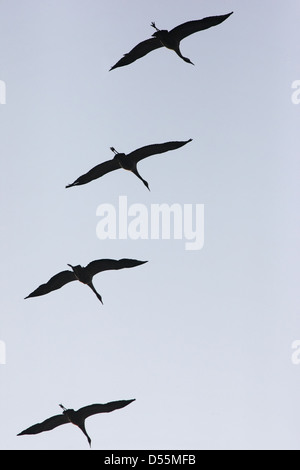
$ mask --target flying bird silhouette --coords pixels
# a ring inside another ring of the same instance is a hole
[[[85,174],[81,176],[71,184],[67,185],[66,188],[86,184],[112,171],[122,168],[135,174],[144,184],[148,190],[150,190],[148,182],[142,178],[137,169],[137,163],[143,159],[156,154],[164,153],[168,151],[177,149],[192,141],[192,138],[187,141],[174,141],[158,144],[149,145],[138,149],[128,154],[117,152],[113,147],[109,148],[114,152],[115,156],[114,158],[98,165]]]
[[[62,287],[68,283],[77,280],[84,284],[88,285],[92,290],[103,305],[102,298],[96,290],[92,282],[93,276],[101,272],[109,270],[117,270],[135,267],[147,263],[147,261],[142,261],[130,259],[113,260],[111,259],[94,260],[85,267],[79,265],[75,266],[68,264],[71,267],[72,271],[68,270],[60,272],[54,276],[46,283],[41,285],[34,291],[25,298],[26,299],[33,297],[41,296],[49,293]]]
[[[164,47],[175,51],[178,56],[186,62],[194,65],[189,58],[183,56],[180,50],[180,41],[194,33],[216,26],[220,24],[233,14],[233,12],[224,15],[208,17],[200,20],[190,21],[182,24],[169,31],[165,30],[159,30],[153,21],[150,25],[157,31],[151,36],[153,37],[140,43],[136,46],[113,66],[110,71],[116,68],[128,65],[141,58],[152,51],[159,48]]]
[[[125,407],[136,400],[134,399],[130,400],[124,400],[111,402],[104,404],[94,404],[81,408],[76,411],[72,409],[66,409],[63,405],[59,405],[63,410],[63,414],[56,415],[40,423],[34,425],[18,434],[18,436],[27,435],[32,435],[51,430],[63,424],[71,423],[79,427],[86,437],[91,448],[91,440],[85,428],[85,420],[90,416],[101,413],[107,413]]]

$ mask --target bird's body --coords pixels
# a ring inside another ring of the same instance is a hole
[[[178,47],[179,43],[173,36],[172,38],[172,34],[170,34],[168,30],[157,30],[156,33],[153,34],[153,37],[158,38],[161,43],[163,46],[171,50],[175,50]],[[154,25],[155,23],[151,24]]]
[[[138,149],[128,154],[117,152],[112,146],[111,149],[115,154],[114,158],[98,165],[85,174],[81,176],[71,184],[67,185],[66,188],[87,184],[88,183],[103,176],[108,173],[121,168],[131,172],[137,176],[144,184],[149,191],[149,186],[146,180],[143,179],[139,173],[137,167],[137,163],[143,159],[156,154],[161,154],[181,147],[192,141],[192,139],[185,141],[174,141],[157,144],[152,144]]]
[[[136,46],[113,66],[110,70],[120,67],[128,65],[148,54],[148,53],[162,47],[175,51],[178,56],[186,62],[194,65],[191,60],[183,56],[180,50],[180,42],[185,38],[192,34],[212,27],[220,24],[226,20],[234,12],[228,13],[230,14],[209,17],[184,23],[176,27],[169,31],[167,30],[159,30],[156,26],[154,22],[150,25],[157,30],[156,31],[151,38],[140,43]]]
[[[63,413],[66,417],[69,422],[73,424],[78,426],[82,425],[83,421],[82,419],[79,419],[79,417],[74,409],[67,409],[63,407]],[[61,406],[62,408],[62,405]]]
[[[136,165],[135,161],[129,156],[131,155],[127,155],[124,153],[117,153],[114,158],[119,164],[120,166],[120,168],[122,168],[128,171],[132,171],[135,169]]]
[[[103,303],[102,298],[95,288],[92,281],[95,274],[108,270],[116,270],[135,267],[146,263],[146,261],[142,261],[130,259],[113,260],[109,259],[94,260],[85,267],[79,265],[75,266],[68,264],[71,267],[72,271],[67,270],[59,273],[54,276],[46,283],[41,285],[34,291],[25,298],[25,299],[44,295],[49,293],[62,287],[68,283],[77,280],[82,283],[88,285],[95,294],[100,302]]]
[[[86,430],[85,425],[85,418],[81,414],[77,412],[73,409],[67,409],[61,405],[60,406],[63,410],[63,415],[67,418],[68,422],[79,427],[84,434],[87,438],[89,444],[91,447],[91,440]]]
[[[80,265],[74,266],[69,265],[72,269],[75,275],[76,279],[82,283],[87,285],[92,281],[93,277],[91,273],[85,268]]]
[[[90,416],[95,414],[112,412],[113,411],[125,407],[136,400],[134,399],[131,400],[123,400],[111,402],[104,404],[95,404],[84,407],[76,411],[73,409],[67,409],[62,405],[58,405],[63,409],[63,413],[59,415],[56,415],[30,427],[18,434],[18,436],[27,435],[32,435],[51,430],[63,424],[71,423],[79,427],[86,437],[91,447],[91,440],[85,428],[85,420]]]
[[[186,62],[191,64],[194,65],[189,59],[183,56],[180,50],[180,40],[177,39],[176,35],[171,32],[167,30],[158,30],[156,27],[155,23],[152,23],[152,25],[156,30],[157,31],[153,34],[153,38],[154,37],[160,41],[161,45],[165,47],[170,50],[172,50],[182,59]]]
[[[103,304],[102,298],[95,288],[92,281],[93,277],[93,274],[86,268],[79,265],[75,266],[73,266],[69,264],[75,276],[76,280],[77,280],[82,283],[89,286],[90,288],[95,294],[99,301]]]

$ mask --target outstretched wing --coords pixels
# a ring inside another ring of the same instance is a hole
[[[66,284],[68,283],[76,280],[76,278],[75,274],[71,271],[66,270],[66,271],[61,272],[54,276],[46,283],[41,285],[34,291],[26,297],[24,298],[26,299],[32,297],[42,296],[60,288]]]
[[[231,13],[224,15],[208,17],[200,20],[190,21],[176,27],[170,31],[173,37],[178,41],[180,41],[190,35],[197,32],[216,26],[220,24],[233,14],[233,11]]]
[[[90,275],[94,276],[96,274],[108,270],[118,270],[126,268],[131,268],[147,263],[147,261],[142,261],[131,259],[111,260],[113,259],[102,259],[93,261],[86,266],[86,269]]]
[[[79,418],[84,420],[90,416],[95,414],[112,412],[113,411],[127,406],[134,401],[136,400],[134,399],[130,400],[124,400],[111,402],[104,404],[95,404],[84,407],[80,409],[76,412],[79,417]]]
[[[98,165],[85,174],[81,176],[75,181],[71,184],[67,185],[66,188],[68,188],[74,186],[86,184],[96,179],[101,177],[106,174],[119,168],[121,167],[116,159],[112,159],[112,160],[107,161]]]
[[[32,426],[18,434],[18,436],[24,435],[28,435],[37,434],[45,431],[49,431],[61,425],[65,424],[69,422],[67,417],[65,415],[61,414],[52,417],[48,419],[41,423],[36,424]]]
[[[152,51],[158,48],[163,47],[162,43],[156,38],[151,38],[149,39],[144,41],[140,43],[136,46],[128,53],[125,54],[122,59],[121,59],[112,67],[111,67],[110,71],[116,68],[128,65],[141,58]]]
[[[143,159],[155,154],[160,154],[168,151],[177,149],[183,146],[192,141],[192,139],[187,140],[189,141],[173,141],[160,144],[155,144],[146,146],[136,150],[129,154],[128,156],[135,160],[137,162],[138,162]]]

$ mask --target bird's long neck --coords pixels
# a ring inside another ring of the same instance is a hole
[[[103,306],[103,301],[101,296],[96,290],[92,282],[91,281],[88,285],[95,294],[96,295],[98,299],[102,304]]]
[[[85,428],[85,424],[83,422],[80,426],[79,424],[78,426],[84,434],[86,437],[88,441],[90,448],[91,446],[91,439],[88,434]]]
[[[179,44],[178,47],[175,49],[174,49],[178,56],[182,59],[187,63],[194,65],[194,63],[188,58],[183,56],[180,50]]]
[[[139,173],[137,169],[136,168],[131,171],[143,182],[143,183],[147,188],[150,191],[149,185],[147,181],[143,179],[141,175]]]

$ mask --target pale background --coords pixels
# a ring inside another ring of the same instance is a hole
[[[7,85],[7,105],[0,105],[1,270],[0,339],[6,343],[7,363],[0,366],[0,449],[89,449],[85,436],[74,426],[64,426],[36,436],[15,437],[25,428],[60,412],[59,403],[76,409],[91,403],[136,398],[136,402],[111,414],[91,417],[85,422],[95,449],[298,449],[300,444],[300,368],[291,363],[292,342],[300,337],[299,272],[299,139],[300,107],[291,103],[292,81],[300,79],[299,4],[294,0],[214,0],[5,0],[0,2],[0,77]],[[201,252],[186,252],[181,241],[99,241],[96,236],[96,209],[100,203],[117,204],[119,195],[128,195],[128,203],[205,203],[205,246]],[[130,66],[107,72],[125,53],[152,34],[151,21],[156,21],[158,27],[170,29],[186,21],[233,11],[234,15],[218,27],[191,36],[182,42],[182,52],[195,63],[195,68],[183,62],[171,51],[159,49]],[[152,188],[150,194],[139,180],[125,172],[116,172],[86,186],[65,190],[65,185],[110,156],[110,145],[126,153],[146,144],[191,138],[193,142],[180,150],[142,162],[139,169]],[[23,301],[24,297],[68,264],[84,264],[102,257],[149,259],[149,264],[132,270],[105,273],[95,278],[95,285],[104,298],[103,307],[88,288],[74,283],[44,297]]]

